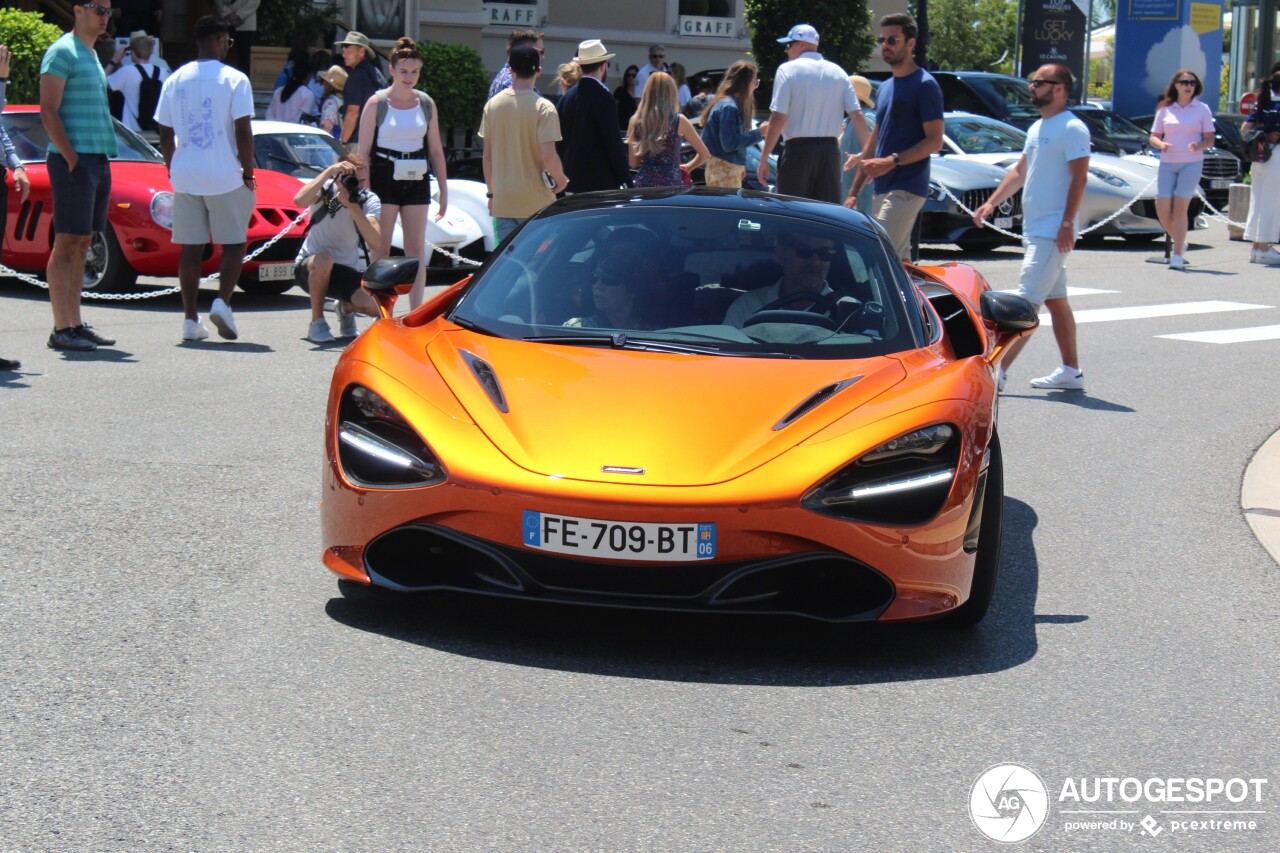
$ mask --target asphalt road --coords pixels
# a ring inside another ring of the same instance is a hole
[[[0,561],[0,850],[280,850],[601,851],[991,850],[968,813],[974,781],[993,764],[1021,763],[1043,777],[1052,814],[1022,849],[1280,849],[1280,616],[1280,571],[1254,539],[1240,511],[1241,476],[1252,454],[1278,427],[1280,339],[1217,345],[1157,336],[1280,324],[1280,270],[1247,265],[1247,247],[1216,230],[1195,235],[1186,275],[1142,263],[1154,250],[1111,242],[1070,256],[1071,284],[1107,291],[1072,298],[1077,311],[1220,302],[1268,307],[1083,323],[1079,329],[1088,394],[1035,392],[1025,382],[1056,365],[1051,331],[1039,331],[1015,368],[999,414],[1006,462],[1005,548],[998,594],[988,619],[971,634],[919,627],[840,629],[788,621],[601,612],[450,597],[392,605],[342,597],[318,558],[322,407],[337,351],[307,344],[305,296],[235,301],[242,341],[180,345],[177,298],[88,307],[88,321],[121,340],[117,349],[68,358],[45,348],[50,313],[39,290],[0,280],[0,354],[25,361],[21,374],[0,374]],[[1267,778],[1261,802],[1062,802],[1068,779]],[[1186,810],[1259,812],[1194,818],[1254,820],[1256,829],[1177,830]],[[1016,283],[1017,249],[971,258],[1000,289]],[[1067,830],[1069,821],[1150,817],[1156,830]],[[961,260],[945,249],[926,258]]]

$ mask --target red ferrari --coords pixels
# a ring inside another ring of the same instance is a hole
[[[117,292],[131,289],[138,276],[177,277],[180,248],[171,242],[173,192],[162,157],[146,140],[115,122],[119,153],[112,163],[112,189],[107,229],[95,236],[85,263],[84,288],[101,292]],[[9,193],[7,226],[0,257],[9,268],[43,275],[53,240],[52,194],[44,161],[48,140],[35,105],[7,106],[1,120],[26,168],[32,189],[26,201],[20,203],[16,193]],[[257,205],[249,226],[247,252],[253,251],[284,229],[301,211],[292,201],[299,185],[295,178],[264,170],[257,172]],[[293,263],[303,238],[305,222],[294,227],[260,257],[245,264],[239,286],[249,293],[281,293],[293,286]],[[219,269],[220,251],[214,246],[207,248],[201,273],[208,275]]]

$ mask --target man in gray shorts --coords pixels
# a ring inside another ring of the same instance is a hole
[[[1038,107],[1042,117],[1029,128],[1023,155],[986,202],[974,214],[974,222],[981,228],[999,205],[1026,184],[1023,197],[1023,232],[1025,251],[1018,292],[1037,306],[1044,304],[1050,314],[1062,364],[1047,376],[1031,379],[1030,386],[1043,389],[1084,390],[1084,382],[1078,359],[1075,318],[1068,302],[1065,260],[1076,240],[1076,219],[1088,175],[1090,134],[1083,122],[1066,109],[1066,99],[1073,86],[1072,74],[1065,65],[1051,63],[1041,67],[1030,82],[1032,103]],[[1030,336],[1013,343],[997,381],[1002,391],[1008,369]]]
[[[155,113],[163,155],[175,190],[172,241],[182,246],[178,270],[184,308],[183,341],[196,341],[208,338],[208,332],[200,323],[197,309],[202,255],[210,239],[221,248],[219,295],[208,314],[222,338],[234,340],[239,336],[229,304],[242,267],[249,220],[255,205],[254,161],[251,122],[254,112],[252,91],[247,76],[223,62],[231,43],[230,26],[222,17],[206,16],[196,22],[197,61],[182,66],[165,81]]]
[[[296,262],[295,279],[300,287],[309,292],[312,311],[306,339],[319,345],[336,341],[323,314],[326,295],[338,299],[339,335],[345,339],[358,335],[356,312],[377,316],[377,304],[361,284],[362,274],[368,263],[369,247],[380,245],[380,199],[372,191],[359,189],[356,177],[358,160],[355,155],[349,155],[305,184],[294,197],[294,204],[311,207],[311,221]],[[350,190],[353,185],[357,191],[354,196]]]

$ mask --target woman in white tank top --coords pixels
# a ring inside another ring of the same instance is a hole
[[[430,180],[422,167],[428,159],[439,188],[439,208],[435,218],[438,222],[446,213],[448,201],[445,162],[434,102],[429,98],[422,99],[415,88],[422,66],[421,57],[412,38],[404,37],[397,41],[390,60],[392,79],[390,88],[369,98],[361,115],[358,154],[366,167],[361,173],[362,183],[376,194],[381,202],[380,246],[370,248],[373,260],[389,255],[396,218],[400,216],[406,257],[419,257],[421,264],[410,297],[411,309],[422,303],[429,255],[425,248],[425,236],[430,199]],[[380,123],[377,116],[379,96],[386,98],[385,114]]]

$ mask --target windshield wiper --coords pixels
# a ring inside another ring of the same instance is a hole
[[[594,346],[639,351],[755,358],[784,358],[795,359],[801,357],[790,353],[727,351],[719,347],[694,345],[674,342],[628,337],[623,331],[610,335],[551,335],[527,337],[523,339],[532,342],[581,346]]]

